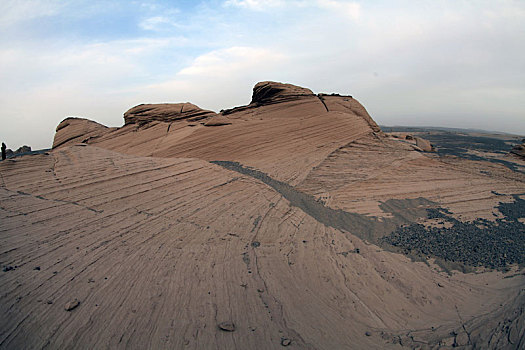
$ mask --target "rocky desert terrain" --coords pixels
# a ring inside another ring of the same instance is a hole
[[[525,348],[525,160],[520,152],[508,153],[488,147],[468,147],[469,141],[483,145],[488,140],[456,139],[440,146],[429,132],[383,131],[355,98],[336,94],[315,94],[307,88],[273,82],[256,83],[250,104],[215,113],[190,103],[141,104],[125,112],[123,127],[111,128],[87,119],[67,118],[57,126],[52,150],[0,161],[0,313],[0,349],[278,349],[284,347],[295,349],[521,349]]]

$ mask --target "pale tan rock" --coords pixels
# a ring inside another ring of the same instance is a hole
[[[134,155],[162,157],[193,157],[209,160],[232,160],[261,169],[277,179],[297,184],[323,159],[338,148],[369,133],[380,133],[379,129],[362,106],[353,98],[346,96],[325,96],[323,101],[309,90],[288,84],[265,82],[256,85],[252,99],[252,104],[227,111],[218,116],[204,113],[207,119],[201,121],[205,126],[232,123],[226,127],[204,127],[187,123],[180,112],[181,108],[185,111],[188,104],[160,105],[143,105],[132,108],[125,114],[126,126],[89,142],[101,147]],[[175,114],[171,117],[151,117],[161,114],[154,108],[167,109]],[[202,112],[191,105],[184,117],[192,119],[197,114]],[[135,122],[144,123],[139,128]]]
[[[311,90],[306,88],[301,87],[290,84],[286,84],[268,81],[260,82],[255,85],[253,89],[251,104],[261,105],[268,104],[297,100],[307,97],[311,97],[315,96]]]
[[[426,140],[420,137],[414,137],[414,138],[416,142],[416,146],[420,149],[425,152],[433,152],[434,150],[434,149],[428,140]]]
[[[216,115],[218,116],[214,116],[207,120],[204,124],[206,126],[218,126],[231,125],[232,123],[226,116],[220,115]]]
[[[285,347],[289,346],[293,343],[292,342],[290,339],[286,338],[282,338],[281,341],[281,345]]]
[[[211,164],[209,160],[230,160],[258,170],[290,186],[291,190],[315,196],[317,204],[373,217],[388,218],[384,205],[393,199],[413,201],[402,214],[409,216],[422,197],[450,209],[455,215],[490,216],[499,202],[513,199],[490,191],[508,194],[523,193],[524,175],[493,165],[453,159],[444,160],[413,150],[407,141],[384,137],[361,104],[347,96],[316,95],[293,88],[264,99],[261,106],[248,105],[222,114],[232,124],[217,128],[203,125],[214,116],[191,122],[179,116],[150,120],[137,112],[135,121],[115,130],[83,121],[73,122],[57,130],[58,146],[49,153],[0,163],[0,204],[1,260],[19,268],[0,274],[1,348],[216,348],[225,349],[280,348],[284,338],[292,349],[412,349],[427,341],[429,348],[437,348],[440,341],[450,345],[452,330],[459,334],[463,323],[473,339],[490,340],[502,348],[523,338],[524,277],[516,267],[514,278],[497,271],[469,274],[440,272],[433,263],[414,262],[402,254],[389,252],[363,239],[365,233],[328,226],[297,206],[275,189],[258,179]],[[74,295],[82,304],[70,314],[55,305],[66,305]],[[235,321],[235,332],[223,332],[217,325],[224,320]],[[94,134],[80,147],[67,142],[83,142],[82,127]],[[488,169],[493,175],[480,174],[479,168]],[[34,301],[53,299],[54,305]]]
[[[152,121],[171,122],[180,120],[195,121],[204,120],[216,116],[216,112],[201,109],[201,108],[193,104],[187,102],[185,103],[148,104],[142,104],[134,107],[125,112],[124,115],[125,124],[137,124],[141,125]]]
[[[72,301],[68,302],[65,306],[65,310],[67,311],[71,311],[78,307],[80,305],[80,301],[77,299],[73,299]]]
[[[338,111],[352,115],[355,115],[363,119],[368,125],[372,131],[377,133],[381,133],[381,130],[374,120],[371,117],[363,106],[355,99],[351,96],[331,95],[322,94],[320,95],[328,111]]]
[[[87,142],[94,138],[99,137],[111,131],[112,129],[93,121],[87,119],[70,117],[65,119],[57,126],[52,148],[55,148],[66,145],[70,145],[81,142]]]
[[[230,332],[234,332],[236,329],[235,325],[233,322],[229,321],[225,321],[218,324],[218,328],[223,331]]]

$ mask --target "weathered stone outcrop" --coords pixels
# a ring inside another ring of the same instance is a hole
[[[348,113],[358,116],[366,121],[372,131],[378,133],[382,131],[362,105],[356,100],[352,96],[336,94],[337,93],[327,94],[321,93],[316,95],[310,89],[290,84],[268,81],[256,83],[253,89],[252,98],[249,105],[237,107],[225,110],[221,114],[226,115],[255,109],[259,107],[278,104],[287,104],[297,110],[302,109],[305,116],[314,111],[319,114],[318,110],[328,112],[339,112]],[[290,111],[283,106],[282,115],[290,116]]]
[[[313,94],[307,89],[269,82],[256,85],[253,103],[227,115],[204,111],[192,104],[140,105],[127,112],[125,126],[112,129],[84,119],[67,119],[58,126],[54,150],[28,157],[0,162],[0,226],[1,238],[0,349],[77,348],[149,348],[240,349],[289,347],[296,349],[432,349],[445,348],[518,349],[525,343],[525,272],[522,267],[505,265],[522,262],[523,201],[524,174],[496,164],[414,152],[417,140],[392,139],[381,133],[362,105],[350,96]],[[508,273],[498,271],[448,275],[437,269],[462,268],[458,261],[510,268]],[[380,240],[400,225],[406,229],[395,246]],[[401,252],[417,260],[432,257],[443,259],[414,262]],[[498,253],[486,264],[487,251]],[[510,235],[496,234],[507,226]]]
[[[297,101],[310,102],[317,104],[321,104],[323,102],[309,89],[294,85],[277,82],[267,81],[257,83],[253,88],[252,97],[250,104],[220,111],[222,115],[227,115],[232,113],[236,113],[254,109],[259,107]]]
[[[368,113],[364,107],[364,106],[351,96],[347,96],[336,94],[319,94],[318,96],[321,101],[328,112],[336,111],[353,114],[361,118],[366,121],[370,128],[373,132],[380,133],[381,129]]]
[[[204,124],[204,126],[216,126],[231,125],[232,123],[226,116],[222,115],[216,115],[218,116],[214,116],[207,120]]]
[[[429,141],[419,137],[415,137],[416,145],[418,148],[425,152],[433,152],[435,151],[434,148]]]
[[[83,142],[88,142],[90,139],[102,136],[113,129],[93,121],[83,118],[70,117],[65,119],[57,126],[52,148],[56,148],[60,146]]]
[[[306,98],[315,97],[315,94],[309,89],[289,84],[267,81],[263,82],[260,82],[255,85],[253,89],[252,99],[250,104],[263,105],[291,101]]]
[[[91,124],[86,121],[70,120],[59,126],[53,147],[71,143],[86,142],[104,148],[133,155],[163,157],[191,157],[204,159],[237,161],[249,166],[265,169],[281,180],[289,180],[298,183],[319,161],[338,148],[365,135],[374,134],[381,137],[381,131],[362,105],[351,96],[335,94],[315,94],[309,89],[289,84],[265,81],[254,85],[251,104],[218,113],[202,109],[190,103],[156,104],[144,104],[133,107],[124,114],[125,125],[112,132],[96,123]]]
[[[217,115],[215,112],[203,109],[191,103],[184,103],[149,104],[141,104],[130,109],[124,114],[125,125],[132,124],[137,124],[141,125],[152,121],[171,122],[179,120],[196,121],[210,118]]]

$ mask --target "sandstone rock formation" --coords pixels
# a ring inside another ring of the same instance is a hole
[[[382,240],[398,227],[416,225],[417,230],[439,229],[476,218],[513,222],[518,237],[525,175],[500,166],[418,152],[405,140],[387,137],[358,102],[350,96],[314,95],[310,90],[279,83],[257,83],[251,103],[216,115],[188,103],[133,108],[125,114],[126,125],[112,129],[87,120],[67,119],[58,126],[53,152],[0,163],[0,230],[2,234],[0,294],[0,348],[233,348],[362,349],[445,348],[449,347],[515,349],[525,342],[524,269],[512,264],[507,271],[488,270],[478,265],[476,274],[442,271],[454,264],[420,252],[384,245]]]
[[[67,144],[71,144],[83,142],[87,142],[92,138],[100,137],[101,136],[112,130],[112,129],[88,119],[69,117],[62,121],[57,127],[52,147],[55,148]]]
[[[431,145],[429,141],[424,139],[420,137],[415,137],[416,145],[419,149],[425,152],[433,152],[434,150],[433,146]]]
[[[197,121],[215,116],[215,112],[204,110],[193,104],[189,103],[168,103],[164,104],[142,104],[134,107],[127,111],[124,115],[125,124],[145,124],[153,121],[170,122],[180,120]]]
[[[253,89],[251,104],[261,105],[292,101],[307,98],[316,97],[310,89],[299,87],[291,84],[287,84],[265,81],[256,84]]]
[[[415,136],[410,134],[406,134],[402,132],[392,132],[387,134],[387,136],[392,138],[404,140],[404,142],[411,145],[414,150],[421,152],[434,152],[436,151],[433,145],[426,139],[419,136]]]
[[[116,151],[144,156],[169,157],[194,157],[209,160],[227,160],[236,161],[268,171],[279,179],[290,180],[297,184],[320,160],[327,156],[334,150],[354,140],[358,137],[372,133],[381,134],[380,129],[359,102],[348,96],[315,95],[310,90],[287,84],[265,82],[255,85],[250,105],[227,110],[218,115],[201,110],[192,104],[140,105],[131,109],[125,113],[125,125],[112,133],[93,138],[90,143]],[[232,123],[226,128],[207,128],[202,126],[212,126],[218,120],[220,125]],[[62,144],[69,146],[78,140],[73,138],[73,142]]]
[[[204,124],[206,126],[219,126],[228,125],[232,124],[230,120],[225,116],[221,115],[215,115],[217,116],[213,116],[207,120]]]

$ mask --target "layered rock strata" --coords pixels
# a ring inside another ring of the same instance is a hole
[[[440,241],[452,235],[460,247],[447,244],[442,247],[470,255],[469,263],[491,247],[472,254],[465,230],[492,228],[507,219],[518,232],[522,228],[524,175],[497,164],[456,158],[414,150],[416,140],[397,139],[384,134],[359,102],[349,96],[315,94],[309,89],[273,82],[257,83],[250,104],[217,114],[187,103],[137,106],[126,112],[124,126],[112,129],[84,119],[66,119],[58,127],[52,152],[12,159],[0,163],[0,227],[1,243],[0,348],[269,348],[288,346],[299,349],[443,348],[452,347],[514,349],[525,343],[524,269],[506,264],[505,255],[519,255],[519,247],[505,252],[520,232],[505,237],[505,245],[493,249],[502,271],[490,271],[478,265],[476,274],[452,272],[454,261],[439,261],[456,255],[427,251],[427,241]],[[418,238],[428,232],[433,236]]]

